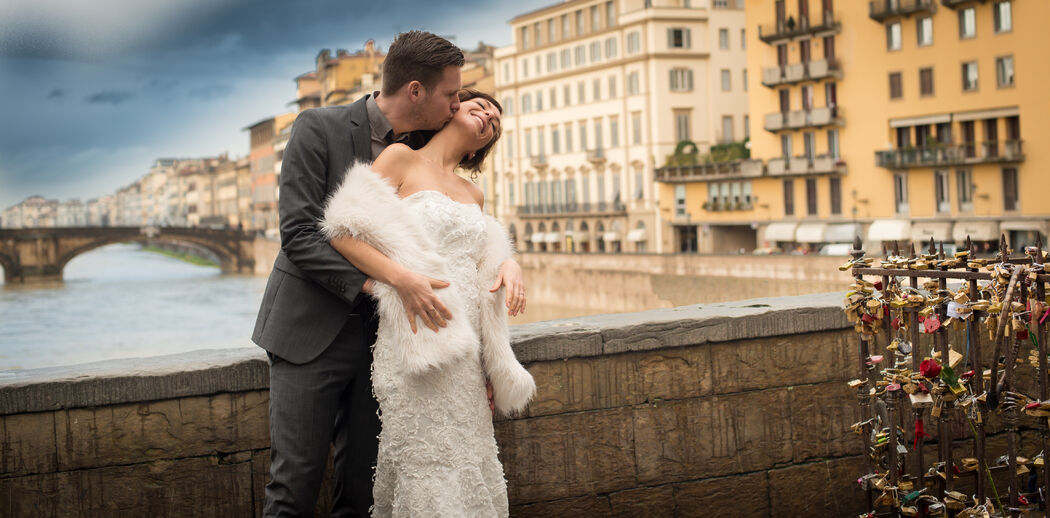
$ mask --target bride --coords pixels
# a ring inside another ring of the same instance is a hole
[[[508,516],[506,481],[497,454],[490,409],[510,415],[522,411],[536,390],[532,377],[517,361],[510,347],[502,293],[492,293],[488,287],[497,279],[499,265],[513,253],[502,224],[482,213],[483,193],[473,183],[454,174],[458,166],[478,172],[483,159],[500,135],[501,107],[490,95],[471,90],[460,91],[460,107],[448,124],[418,151],[401,144],[392,144],[370,165],[356,164],[328,204],[322,226],[333,247],[376,282],[373,288],[380,316],[378,336],[373,351],[372,386],[380,406],[382,426],[375,478],[373,516]],[[429,282],[433,279],[449,280],[448,286],[436,291],[444,306],[422,308],[418,315],[410,300],[403,301],[398,290],[408,282]],[[487,398],[486,383],[492,384]]]

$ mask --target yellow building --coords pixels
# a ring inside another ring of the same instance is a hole
[[[967,235],[989,245],[1005,232],[1015,248],[1046,234],[1050,204],[1040,200],[1050,187],[1050,176],[1042,173],[1050,164],[1050,152],[1039,146],[1050,134],[1045,88],[1050,84],[1050,70],[1041,54],[1048,49],[1037,21],[1050,19],[1050,2],[953,0],[880,0],[872,2],[819,0],[749,0],[745,8],[749,26],[748,63],[752,81],[749,100],[752,119],[763,123],[752,135],[751,155],[765,162],[761,170],[712,172],[710,167],[667,169],[658,174],[666,191],[677,190],[679,202],[708,229],[748,221],[759,231],[756,246],[817,249],[826,243],[847,242],[858,232],[873,251],[893,240],[962,242]],[[753,203],[748,210],[727,213],[721,183],[750,182]]]

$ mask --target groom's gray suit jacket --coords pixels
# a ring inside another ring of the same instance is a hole
[[[301,364],[313,360],[331,344],[352,313],[371,317],[374,313],[374,302],[360,290],[368,277],[352,265],[331,246],[318,229],[326,200],[340,186],[349,167],[356,161],[371,162],[371,131],[365,101],[367,96],[349,105],[318,108],[304,111],[296,119],[283,156],[279,204],[281,247],[268,280],[252,337],[253,342],[269,352],[292,363]]]

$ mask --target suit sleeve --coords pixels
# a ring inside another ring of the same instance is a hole
[[[367,276],[356,268],[332,247],[319,230],[327,195],[326,188],[328,172],[327,139],[321,116],[313,110],[307,110],[300,114],[295,121],[283,156],[280,183],[279,212],[282,250],[289,260],[313,281],[353,306]]]

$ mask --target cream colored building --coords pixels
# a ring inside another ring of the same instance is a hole
[[[510,21],[515,43],[495,51],[496,93],[505,108],[503,138],[495,150],[498,212],[515,236],[518,250],[661,252],[674,251],[670,222],[661,222],[659,207],[673,200],[661,200],[653,178],[654,169],[663,165],[681,141],[691,141],[704,153],[714,144],[744,140],[749,132],[743,2],[724,0],[572,0],[520,15]]]

